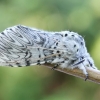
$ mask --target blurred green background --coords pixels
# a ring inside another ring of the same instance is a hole
[[[34,27],[45,30],[52,31],[57,31],[68,30],[72,31],[77,32],[83,36],[85,38],[88,50],[93,58],[98,69],[100,69],[100,0],[0,0],[0,31],[3,31],[5,28],[19,24]],[[100,100],[100,89],[99,85],[91,82],[85,82],[84,80],[71,76],[58,72],[42,66],[31,66],[33,67],[20,68],[16,68],[0,67],[0,100]]]

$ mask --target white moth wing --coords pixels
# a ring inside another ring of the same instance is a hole
[[[47,38],[46,39],[46,35],[45,33],[39,34],[40,33],[39,30],[38,30],[31,28],[19,25],[17,26],[16,26],[8,28],[1,33],[0,36],[0,66],[13,66],[11,67],[16,66],[14,67],[20,66],[18,67],[25,66],[34,65],[42,63],[45,63],[44,58],[45,58],[44,51],[45,49],[45,52],[47,48],[43,48],[43,44],[44,45]],[[51,54],[51,52],[52,51],[48,50],[48,53]],[[46,58],[48,58],[47,56]]]

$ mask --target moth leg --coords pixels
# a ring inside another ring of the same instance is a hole
[[[85,82],[88,78],[88,74],[83,64],[81,64],[77,67],[84,72],[82,73],[85,74],[86,78],[85,77]]]
[[[78,65],[84,62],[86,60],[84,59],[72,65],[74,66]]]
[[[87,59],[87,63],[90,64],[88,65],[94,69],[97,69],[94,64],[93,60],[91,59]]]
[[[52,67],[52,70],[55,70],[59,65],[60,64],[56,64],[56,65],[53,66],[55,67]]]
[[[85,80],[86,81],[88,79],[89,75],[87,73]]]

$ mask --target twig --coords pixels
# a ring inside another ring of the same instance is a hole
[[[73,69],[66,69],[68,68],[63,69],[58,67],[59,68],[54,69],[56,70],[70,75],[84,79],[85,79],[86,76],[84,75],[82,71],[77,68]],[[89,68],[91,67],[86,67],[87,73],[88,71],[89,76],[87,80],[94,82],[98,84],[100,84],[100,71],[95,69]],[[44,64],[44,66],[51,68],[55,67],[53,66],[55,65],[48,64]]]

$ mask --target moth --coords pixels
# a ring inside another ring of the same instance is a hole
[[[6,29],[2,32],[0,34],[0,66],[4,66],[19,67],[34,65],[38,65],[42,64],[47,63],[55,64],[54,68],[56,68],[58,66],[62,68],[73,68],[77,67],[81,70],[82,70],[85,75],[86,75],[86,79],[88,78],[88,74],[85,67],[91,67],[95,69],[97,69],[94,64],[94,62],[90,55],[87,51],[87,49],[85,45],[85,42],[82,36],[77,33],[68,31],[54,32],[50,32],[28,27],[22,25],[18,25],[16,26],[10,27]]]

